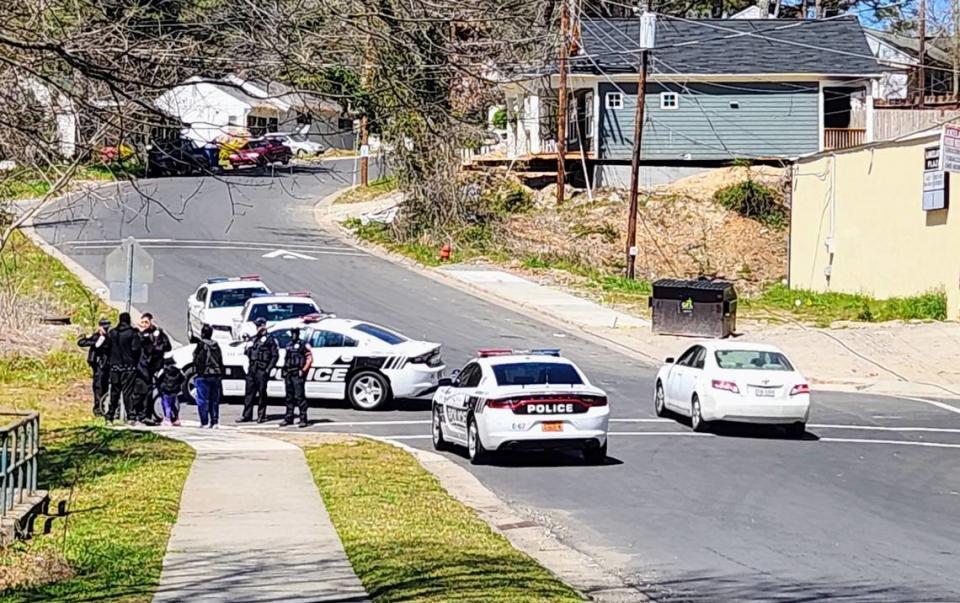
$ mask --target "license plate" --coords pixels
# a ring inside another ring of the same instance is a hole
[[[755,395],[758,397],[762,397],[771,398],[775,396],[775,390],[759,388],[755,390]]]
[[[542,424],[542,431],[547,432],[563,432],[563,422],[548,422]]]

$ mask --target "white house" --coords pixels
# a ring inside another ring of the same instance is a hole
[[[352,120],[344,116],[342,108],[338,104],[312,94],[298,92],[282,84],[230,75],[222,79],[214,80],[195,76],[163,93],[155,100],[155,104],[161,111],[180,120],[186,127],[185,134],[196,142],[202,144],[235,135],[261,136],[273,132],[299,132],[316,141],[333,148],[353,148]]]

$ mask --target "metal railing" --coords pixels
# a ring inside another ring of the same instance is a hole
[[[850,128],[824,128],[824,150],[851,148],[865,144],[866,140],[866,129]]]
[[[37,477],[39,446],[39,414],[35,412],[22,413],[14,412],[0,412],[0,420],[14,419],[0,428],[0,508],[0,516],[5,517],[18,504],[23,503],[25,498],[34,494],[37,489]]]

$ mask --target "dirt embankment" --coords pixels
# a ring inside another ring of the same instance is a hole
[[[748,177],[780,191],[783,169],[761,168],[728,168],[690,177],[641,193],[638,223],[638,276],[645,278],[715,276],[736,281],[740,290],[746,292],[757,290],[764,283],[783,278],[786,274],[787,254],[787,231],[770,228],[718,205],[712,200],[715,190],[743,181]],[[552,187],[537,194],[537,210],[511,218],[504,229],[507,244],[517,257],[536,255],[554,261],[565,261],[612,273],[620,272],[624,265],[627,217],[627,192],[618,190],[597,190],[591,203],[585,193],[578,193],[559,209],[554,205]]]

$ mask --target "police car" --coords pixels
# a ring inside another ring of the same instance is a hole
[[[407,398],[423,396],[434,391],[445,368],[442,361],[440,344],[412,340],[394,331],[366,321],[339,318],[329,315],[316,314],[299,318],[279,321],[267,329],[277,338],[280,349],[280,359],[268,382],[268,396],[280,398],[285,395],[281,371],[284,359],[284,347],[291,341],[290,329],[301,328],[301,336],[312,348],[313,364],[306,377],[305,394],[308,399],[346,399],[358,410],[379,410],[393,398]],[[249,342],[241,341],[221,344],[225,373],[222,392],[227,396],[244,396],[248,359],[244,351]],[[175,349],[170,355],[187,376],[184,395],[194,401],[194,370],[192,365],[194,344]]]
[[[187,300],[187,333],[189,338],[199,335],[202,325],[210,324],[214,331],[214,337],[218,339],[232,339],[231,333],[235,320],[240,317],[246,302],[254,295],[269,294],[270,290],[257,275],[236,277],[214,277],[197,287],[196,291]]]
[[[257,331],[254,321],[261,317],[266,321],[268,326],[286,320],[299,318],[310,315],[323,314],[323,310],[311,297],[309,292],[274,292],[270,293],[255,293],[245,302],[237,316],[233,320],[231,331],[233,339],[237,340],[247,337],[252,337]]]
[[[432,434],[434,448],[444,450],[452,443],[465,446],[472,464],[482,463],[491,451],[579,449],[590,464],[602,464],[606,458],[609,409],[605,392],[589,383],[588,379],[573,362],[560,357],[559,350],[514,351],[497,349],[480,351],[478,357],[468,363],[450,379],[442,379],[433,399]]]

